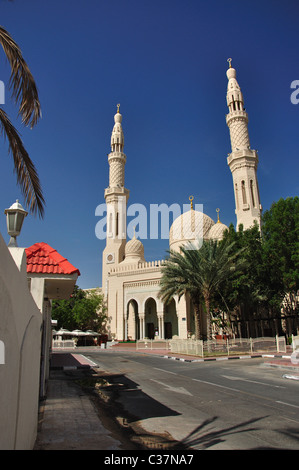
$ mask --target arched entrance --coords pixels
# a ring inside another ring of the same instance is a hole
[[[155,300],[151,297],[146,300],[144,309],[145,315],[145,337],[149,339],[153,339],[159,334],[158,329],[158,328],[157,305]]]
[[[177,316],[175,300],[173,298],[170,303],[164,306],[164,338],[166,339],[170,339],[174,336],[178,336],[179,335],[178,326],[178,320]]]
[[[126,339],[129,340],[135,340],[139,338],[140,337],[139,328],[138,307],[136,300],[132,299],[128,302],[127,307],[127,332]]]

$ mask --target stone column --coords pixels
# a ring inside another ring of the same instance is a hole
[[[164,339],[165,335],[164,330],[164,314],[163,312],[159,312],[157,313],[158,321],[158,338],[160,339]]]
[[[140,326],[140,340],[143,340],[145,336],[145,313],[140,313],[138,314]]]
[[[126,341],[128,338],[128,323],[127,316],[125,313],[124,318],[124,340]]]

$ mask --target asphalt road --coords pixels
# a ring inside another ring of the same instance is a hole
[[[299,450],[299,381],[283,379],[285,371],[264,366],[264,359],[243,359],[232,361],[203,362],[199,363],[175,361],[161,357],[142,354],[101,350],[85,354],[97,364],[100,370],[109,372],[121,386],[118,399],[125,408],[146,431],[160,433],[167,432],[190,449],[230,450],[286,449]]]

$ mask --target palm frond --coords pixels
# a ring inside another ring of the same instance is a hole
[[[14,170],[16,174],[18,183],[24,196],[25,200],[27,206],[33,214],[38,213],[41,218],[44,216],[44,206],[45,202],[43,197],[38,175],[34,165],[25,149],[22,141],[18,132],[13,126],[5,112],[0,107],[0,133],[9,140],[9,150],[13,156],[14,166]]]
[[[24,59],[21,51],[19,47],[6,30],[0,26],[0,43],[2,46],[11,68],[11,73],[9,85],[12,90],[12,95],[17,105],[19,103],[19,114],[22,118],[22,121],[26,126],[30,124],[31,129],[36,124],[41,115],[41,109],[36,84],[27,64]]]

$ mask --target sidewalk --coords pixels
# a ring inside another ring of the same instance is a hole
[[[89,348],[80,348],[63,352],[53,351],[50,369],[50,375],[46,400],[41,405],[40,410],[38,434],[34,450],[126,450],[127,448],[122,438],[105,427],[103,421],[90,397],[83,393],[80,386],[75,384],[73,379],[68,379],[67,375],[68,371],[89,371],[96,365],[84,355],[89,351],[102,351],[98,348]],[[218,360],[230,360],[261,357],[265,360],[264,365],[271,367],[278,367],[287,372],[282,376],[288,379],[299,380],[299,365],[291,362],[291,354],[277,354],[273,355],[265,354],[247,356],[217,357],[202,359],[197,357],[172,354],[164,350],[139,350],[137,353],[158,355],[168,359],[189,362],[198,362]],[[106,349],[105,351],[136,352],[135,345],[119,344]]]
[[[106,429],[102,422],[94,405],[89,396],[83,394],[81,387],[75,384],[73,380],[68,380],[65,371],[89,369],[94,365],[89,361],[82,354],[70,353],[53,353],[46,400],[41,404],[39,418],[39,422],[37,438],[34,450],[122,450],[122,444],[119,440],[113,437],[111,432]]]

